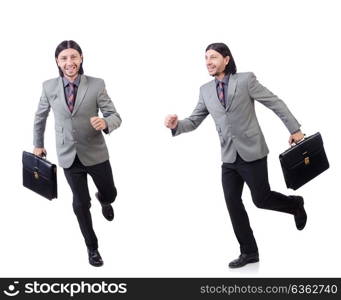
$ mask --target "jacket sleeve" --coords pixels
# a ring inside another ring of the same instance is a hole
[[[201,90],[200,89],[199,100],[194,110],[190,116],[189,117],[179,121],[177,127],[174,129],[172,129],[172,135],[175,136],[179,135],[179,134],[191,131],[197,128],[207,116],[209,113],[207,109],[203,99]]]
[[[280,118],[291,134],[296,132],[300,129],[300,125],[288,108],[285,103],[265,87],[259,83],[254,73],[250,73],[248,80],[248,89],[250,97],[255,100],[261,103],[271,110]]]
[[[103,83],[98,94],[97,99],[97,104],[103,115],[103,119],[106,121],[107,127],[104,131],[107,134],[118,128],[121,124],[122,121],[120,116],[116,110],[116,109],[111,99],[108,95],[106,90],[104,80]]]
[[[43,83],[42,93],[38,106],[38,108],[35,114],[34,124],[33,135],[33,143],[34,147],[39,148],[43,148],[44,146],[44,134],[46,126],[46,121],[49,114],[50,109],[50,105],[45,92],[44,84]]]

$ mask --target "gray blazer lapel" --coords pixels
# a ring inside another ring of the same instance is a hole
[[[63,106],[67,113],[71,114],[71,113],[66,102],[63,83],[62,77],[59,77],[58,80],[58,100],[62,102],[61,105]]]
[[[88,85],[86,76],[82,75],[81,76],[80,85],[79,85],[76,98],[74,110],[73,109],[72,115],[74,115],[77,111],[84,99],[85,94],[88,88]]]
[[[211,80],[210,91],[210,98],[208,99],[212,99],[214,105],[217,109],[221,110],[225,110],[224,106],[221,103],[218,97],[217,93],[216,84],[214,80],[212,82]]]
[[[229,78],[228,89],[227,97],[226,100],[227,100],[227,104],[226,111],[228,111],[231,106],[234,96],[236,90],[237,82],[237,75],[235,74],[231,74]]]

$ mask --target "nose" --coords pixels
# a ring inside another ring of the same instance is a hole
[[[71,64],[72,62],[72,58],[70,57],[68,57],[66,61],[67,64]]]

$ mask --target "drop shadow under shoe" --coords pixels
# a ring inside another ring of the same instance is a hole
[[[103,265],[103,261],[100,254],[97,249],[93,250],[88,249],[88,253],[89,261],[90,265],[97,267],[99,267]]]
[[[298,200],[299,204],[299,205],[294,215],[294,216],[296,227],[299,230],[303,230],[306,224],[307,220],[307,216],[306,212],[304,208],[304,202],[303,197],[299,196],[291,196]]]
[[[251,263],[259,262],[259,254],[257,253],[252,253],[248,254],[242,253],[238,258],[230,262],[229,265],[230,268],[239,268]]]
[[[95,197],[100,201],[102,208],[102,213],[105,218],[109,221],[112,221],[114,218],[114,211],[112,206],[109,202],[109,204],[102,204],[99,198],[100,196],[98,192],[96,192]]]

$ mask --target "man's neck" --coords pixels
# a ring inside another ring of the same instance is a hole
[[[70,82],[74,82],[77,78],[79,74],[74,75],[76,76],[71,77],[64,75],[65,78]]]
[[[225,73],[220,73],[219,75],[215,76],[216,79],[220,81],[223,80],[223,79],[225,75]]]

